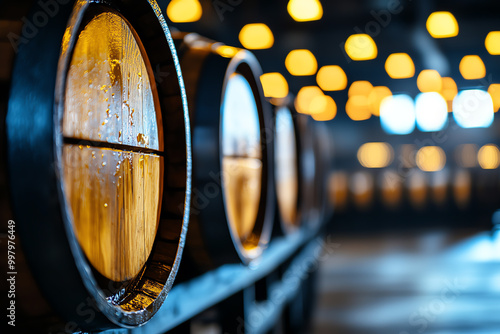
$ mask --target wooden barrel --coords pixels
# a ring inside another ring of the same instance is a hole
[[[472,187],[471,176],[471,172],[468,170],[463,168],[455,171],[453,178],[452,186],[453,192],[453,197],[456,207],[460,210],[464,211],[469,208],[471,200]]]
[[[335,212],[342,212],[346,211],[349,205],[349,199],[348,174],[344,171],[335,171],[330,173],[329,180],[328,179],[329,197],[330,205],[334,208]]]
[[[349,185],[351,197],[354,204],[357,210],[363,211],[367,211],[373,208],[374,203],[375,199],[375,183],[373,174],[365,170],[361,170],[356,172],[351,175]]]
[[[330,203],[328,199],[328,182],[329,176],[334,169],[334,148],[332,131],[325,122],[321,122],[315,121],[313,130],[315,141],[315,145],[319,162],[319,164],[316,181],[317,195],[318,193],[317,204],[319,208],[320,216],[320,227],[331,220],[334,208]]]
[[[402,205],[403,193],[403,180],[401,176],[395,170],[391,169],[386,169],[379,173],[377,182],[377,186],[379,189],[381,200],[385,207],[390,210],[394,210],[398,209]]]
[[[191,170],[190,126],[184,87],[176,54],[168,28],[155,1],[73,1],[67,4],[34,2],[27,16],[20,16],[20,42],[15,47],[15,63],[10,76],[10,92],[6,119],[7,161],[10,196],[19,239],[33,276],[51,306],[66,322],[64,330],[97,330],[116,326],[133,327],[147,322],[161,306],[175,279],[183,249],[189,219]]]
[[[173,36],[176,42],[188,97],[193,137],[193,195],[187,252],[193,264],[193,275],[227,263],[247,263],[259,257],[269,240],[272,228],[274,212],[272,129],[272,113],[264,98],[260,81],[261,69],[255,57],[248,51],[216,43],[194,34],[178,33]]]
[[[329,220],[332,212],[332,208],[329,201],[328,186],[329,176],[332,171],[332,139],[329,131],[325,124],[314,121],[309,115],[302,118],[300,126],[303,137],[302,170],[305,185],[304,193],[305,211],[303,215],[304,224],[310,229],[316,230],[322,227],[324,223]]]
[[[274,228],[274,236],[291,234],[299,230],[304,224],[308,217],[309,207],[308,197],[312,196],[313,188],[314,170],[308,167],[310,156],[306,153],[313,153],[311,139],[307,131],[307,116],[296,112],[292,104],[286,99],[282,101],[271,101],[274,105],[274,155],[276,199],[276,222]],[[309,176],[304,174],[309,171]]]
[[[413,169],[410,173],[408,177],[405,182],[405,188],[406,188],[410,204],[415,210],[423,210],[427,207],[428,203],[428,194],[429,190],[428,183],[428,175],[424,172],[417,169]]]

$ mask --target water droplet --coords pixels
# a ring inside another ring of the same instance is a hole
[[[103,167],[106,166],[107,163],[106,162],[102,162],[102,165]]]
[[[148,136],[144,135],[140,133],[139,133],[137,137],[137,140],[139,144],[148,145],[149,141],[149,140]]]
[[[106,203],[104,203],[104,207],[107,208],[108,206],[108,204]]]

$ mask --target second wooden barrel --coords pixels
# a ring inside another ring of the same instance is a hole
[[[200,272],[228,263],[247,263],[259,257],[269,240],[273,222],[274,210],[272,127],[272,115],[269,106],[265,103],[260,79],[261,69],[256,59],[250,52],[210,41],[195,34],[178,33],[174,35],[178,48],[181,65],[186,84],[193,134],[193,190],[192,213],[187,252],[198,268],[194,270]]]

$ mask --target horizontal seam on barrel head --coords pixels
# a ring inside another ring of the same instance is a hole
[[[148,148],[123,144],[99,141],[69,137],[63,137],[63,143],[71,145],[78,145],[89,146],[97,148],[103,148],[140,153],[147,153],[156,155],[161,156],[165,156],[165,152],[160,151]]]

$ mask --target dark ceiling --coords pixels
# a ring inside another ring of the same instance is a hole
[[[322,20],[311,22],[295,22],[287,12],[287,0],[272,1],[230,0],[201,0],[203,15],[199,22],[169,25],[183,31],[192,31],[229,45],[241,46],[238,37],[239,31],[245,24],[262,22],[270,26],[275,38],[275,43],[270,49],[253,51],[261,62],[264,72],[281,72],[287,80],[292,93],[297,93],[302,86],[317,84],[315,76],[296,77],[287,72],[284,62],[290,50],[303,48],[311,50],[317,59],[319,67],[326,65],[340,65],[346,73],[350,84],[356,80],[368,80],[374,85],[386,85],[394,92],[404,92],[414,97],[418,94],[416,78],[421,70],[429,68],[438,70],[442,76],[450,76],[454,78],[459,88],[474,87],[486,87],[493,82],[500,82],[500,62],[498,57],[488,54],[483,43],[489,31],[500,30],[500,1],[477,0],[473,1],[433,0],[363,0],[321,1],[324,12]],[[378,46],[378,58],[367,61],[352,61],[346,56],[343,46],[349,35],[361,32],[367,33],[372,36]],[[426,30],[425,23],[430,13],[441,10],[450,11],[457,19],[460,33],[455,38],[433,39]],[[385,71],[384,64],[388,55],[395,52],[406,52],[412,57],[416,68],[415,77],[408,79],[391,79]],[[363,122],[351,122],[343,110],[347,99],[347,91],[327,92],[337,103],[338,113],[331,125],[344,124],[363,132],[380,132],[378,119],[374,118]],[[478,54],[483,60],[487,70],[486,78],[479,80],[464,80],[458,71],[460,59],[467,54]],[[169,1],[159,1],[161,7],[165,11]]]

